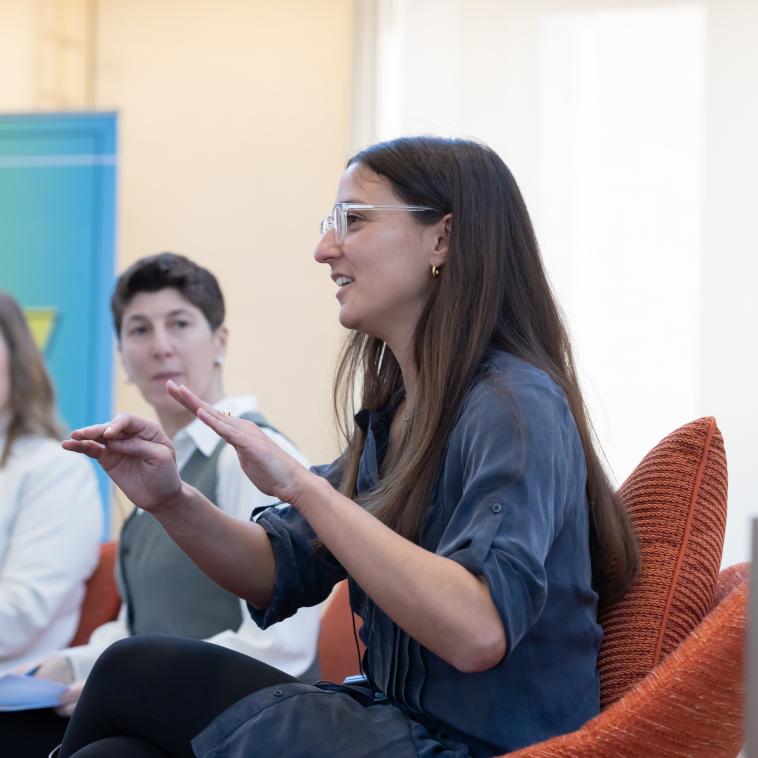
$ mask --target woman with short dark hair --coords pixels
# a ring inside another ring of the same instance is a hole
[[[169,382],[168,392],[235,447],[245,473],[261,488],[291,505],[242,528],[223,518],[177,476],[168,442],[154,425],[128,415],[77,431],[65,447],[93,457],[139,506],[151,511],[177,543],[214,579],[247,600],[254,619],[264,627],[326,597],[337,580],[349,578],[351,606],[363,619],[365,681],[360,685],[307,685],[270,668],[198,645],[151,638],[112,647],[99,662],[66,735],[60,755],[97,756],[120,750],[124,755],[239,756],[281,753],[291,756],[493,755],[573,730],[599,711],[596,660],[602,634],[597,621],[597,604],[620,598],[637,573],[638,550],[630,524],[600,465],[575,374],[569,342],[544,271],[526,207],[507,167],[493,151],[476,142],[422,137],[400,139],[367,148],[350,160],[340,182],[333,212],[323,221],[315,258],[329,267],[336,286],[340,323],[351,330],[338,373],[346,435],[345,451],[332,465],[308,471],[270,444],[252,423],[228,418],[183,387]],[[187,676],[205,682],[206,695],[170,707]],[[358,390],[362,408],[353,418],[350,403]]]
[[[235,451],[165,391],[168,378],[191,387],[205,402],[230,412],[230,416],[255,420],[270,440],[306,466],[308,461],[288,439],[265,420],[253,395],[228,396],[224,390],[223,365],[228,343],[224,297],[214,274],[182,255],[166,252],[139,259],[118,277],[111,302],[118,350],[126,375],[155,412],[163,434],[171,440],[172,451],[182,478],[198,489],[220,512],[245,523],[254,509],[275,505],[277,501],[259,490],[241,472]],[[321,609],[306,608],[274,629],[264,631],[254,624],[240,599],[211,580],[174,543],[152,515],[136,510],[126,520],[120,532],[116,575],[122,603],[118,618],[95,629],[86,645],[67,647],[74,632],[42,651],[48,655],[37,661],[36,676],[68,684],[57,714],[49,710],[0,715],[0,732],[6,750],[20,754],[42,741],[47,751],[62,738],[70,714],[99,655],[114,642],[139,634],[164,634],[204,640],[260,660],[308,681],[318,679],[316,651]],[[56,452],[71,466],[70,456],[56,447]],[[67,503],[57,504],[64,513]]]

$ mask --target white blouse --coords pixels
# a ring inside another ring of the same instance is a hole
[[[86,581],[96,566],[103,527],[101,500],[93,467],[86,458],[62,449],[57,441],[38,437],[22,437],[14,442],[9,458],[0,471],[0,674],[66,646],[72,638],[78,625]],[[0,451],[4,448],[5,440],[0,435]]]

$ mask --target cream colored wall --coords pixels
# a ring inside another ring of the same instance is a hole
[[[119,213],[119,271],[143,255],[164,249],[182,252],[215,271],[227,297],[231,339],[226,364],[227,391],[257,394],[265,413],[315,461],[328,460],[336,450],[330,415],[330,385],[340,335],[333,286],[326,271],[312,260],[318,223],[331,207],[340,170],[347,155],[351,24],[350,0],[275,3],[244,0],[131,0],[98,4],[96,107],[118,110],[120,130]],[[134,388],[125,386],[119,367],[115,396],[117,408],[149,413]]]
[[[312,260],[319,222],[333,204],[337,181],[348,152],[352,24],[352,0],[293,0],[273,3],[260,0],[0,0],[0,112],[92,108],[119,112],[118,271],[143,255],[163,250],[181,251],[215,272],[226,295],[231,339],[225,366],[227,391],[256,394],[266,415],[316,462],[328,461],[337,452],[329,398],[335,358],[342,335],[329,271]],[[119,365],[115,388],[115,408],[150,415],[150,411],[133,387],[127,387]]]
[[[33,108],[35,99],[35,51],[37,43],[36,26],[37,15],[34,3],[26,2],[22,0],[0,0],[0,112],[11,111],[26,111]]]
[[[93,103],[95,33],[98,4],[98,0],[0,0],[0,111],[24,112],[39,110],[79,110],[91,107]]]

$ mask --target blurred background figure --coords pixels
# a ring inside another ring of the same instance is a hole
[[[276,499],[263,494],[244,475],[234,450],[166,393],[168,379],[189,386],[208,402],[234,415],[255,421],[282,448],[307,466],[304,455],[261,416],[254,396],[227,397],[223,386],[223,366],[227,348],[224,298],[214,274],[181,255],[163,253],[138,260],[118,278],[111,303],[118,347],[125,374],[153,410],[166,434],[173,440],[181,477],[229,515],[247,522],[253,510],[277,504]],[[169,538],[154,516],[135,510],[124,524],[119,539],[117,576],[122,605],[118,619],[95,629],[88,644],[61,650],[40,661],[36,676],[70,684],[57,715],[50,709],[0,715],[0,735],[5,748],[17,748],[20,755],[34,744],[44,753],[61,740],[69,717],[96,659],[111,643],[135,634],[168,634],[210,641],[253,657],[307,681],[319,679],[316,652],[321,607],[304,608],[286,620],[263,632],[251,619],[244,602],[208,579]],[[67,459],[76,457],[61,451]]]
[[[56,418],[54,389],[19,305],[8,295],[0,292],[0,674],[69,644],[77,627],[86,581],[96,565],[102,529],[102,507],[93,469],[68,455],[57,442],[64,436]]]

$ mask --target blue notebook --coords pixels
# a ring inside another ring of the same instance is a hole
[[[59,705],[62,694],[69,686],[53,681],[22,675],[8,674],[0,678],[0,711],[12,711],[51,707]]]

